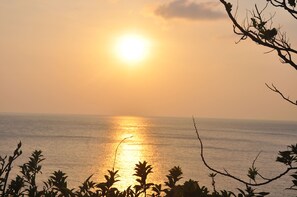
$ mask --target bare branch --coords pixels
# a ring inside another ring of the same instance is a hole
[[[285,171],[274,177],[266,180],[262,182],[258,183],[251,183],[246,181],[231,174],[226,170],[224,170],[224,172],[217,170],[211,167],[206,161],[204,157],[204,148],[202,140],[199,134],[195,119],[193,118],[193,122],[197,137],[198,140],[200,144],[200,155],[204,165],[210,170],[215,173],[219,174],[223,176],[231,178],[235,180],[248,186],[258,186],[265,185],[278,179],[285,175],[292,170],[297,170],[297,167],[288,167]]]
[[[295,102],[288,97],[290,96],[286,97],[284,96],[282,92],[275,87],[274,84],[270,84],[272,85],[270,87],[266,82],[265,84],[269,89],[278,94],[285,100],[290,103],[296,106],[297,106],[297,99]]]
[[[262,151],[260,151],[257,155],[253,161],[252,166],[254,169],[255,167],[255,163],[256,161],[259,157]]]

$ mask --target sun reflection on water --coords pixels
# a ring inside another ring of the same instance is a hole
[[[114,165],[114,170],[119,170],[120,180],[117,184],[120,189],[124,189],[131,185],[135,184],[135,177],[133,177],[135,164],[145,159],[145,153],[150,150],[145,150],[145,146],[143,145],[146,141],[145,133],[146,129],[145,124],[146,126],[146,121],[144,118],[134,117],[116,117],[114,120],[116,125],[115,132],[113,136],[115,142],[114,147],[114,151],[118,145],[118,147],[116,155],[116,159]]]

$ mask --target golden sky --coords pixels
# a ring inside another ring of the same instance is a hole
[[[273,83],[293,98],[297,98],[297,74],[295,70],[286,65],[281,64],[274,53],[264,54],[268,50],[248,41],[234,44],[239,38],[233,35],[231,22],[226,17],[221,5],[216,1],[158,0],[61,0],[25,0],[1,0],[0,5],[0,112],[84,114],[119,115],[170,116],[233,118],[247,118],[297,120],[297,111],[295,107],[285,102],[277,95],[267,89],[264,83]],[[117,41],[124,35],[139,35],[150,43],[149,50],[143,60],[130,65],[117,56],[115,49]],[[297,45],[296,28],[293,19],[284,13],[279,13],[282,29],[287,31],[293,46]]]

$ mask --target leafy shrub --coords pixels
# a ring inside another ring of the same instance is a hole
[[[163,185],[154,183],[148,182],[148,176],[152,173],[153,168],[146,161],[136,164],[135,169],[136,185],[130,186],[121,192],[114,184],[119,181],[118,171],[108,170],[108,174],[104,176],[105,181],[99,183],[91,180],[92,176],[90,176],[76,189],[68,187],[66,174],[59,170],[54,172],[43,185],[36,185],[36,176],[41,173],[41,163],[44,159],[41,151],[34,151],[27,162],[20,166],[20,175],[17,175],[14,179],[10,180],[8,175],[11,171],[13,162],[22,154],[21,147],[21,143],[19,143],[12,156],[0,158],[0,195],[4,197],[13,196],[13,197],[24,196],[37,197],[41,196],[48,197],[107,197],[143,197],[141,196],[164,197],[263,197],[269,194],[268,192],[255,192],[255,189],[247,185],[245,190],[238,189],[239,193],[237,195],[230,191],[223,190],[219,192],[215,190],[215,182],[214,178],[217,174],[211,173],[213,192],[204,186],[200,186],[198,182],[190,179],[182,184],[177,184],[182,178],[182,171],[180,167],[176,166],[169,170],[169,174],[166,176],[167,180]],[[297,146],[292,145],[285,151],[280,151],[277,160],[289,166],[290,170],[295,167],[291,166],[297,162]],[[297,184],[297,172],[292,175],[293,179],[293,186],[289,187],[296,190]],[[250,169],[248,176],[254,180],[257,174],[255,169]]]

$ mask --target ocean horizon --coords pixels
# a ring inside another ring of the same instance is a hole
[[[134,183],[133,173],[135,164],[144,160],[153,166],[153,173],[149,177],[150,181],[161,184],[165,182],[168,170],[175,166],[180,166],[184,174],[180,184],[189,179],[198,180],[200,185],[205,185],[211,188],[211,179],[207,176],[210,172],[203,164],[200,157],[200,148],[191,117],[165,117],[119,116],[44,114],[30,114],[0,113],[0,156],[12,154],[18,142],[22,141],[23,154],[16,162],[12,176],[18,173],[18,166],[25,162],[34,150],[42,150],[45,159],[42,164],[42,173],[39,177],[40,182],[44,181],[56,170],[61,170],[67,174],[70,187],[76,187],[93,173],[93,180],[103,180],[107,170],[114,168],[119,170],[120,180],[119,187],[123,189]],[[230,173],[248,181],[247,171],[257,155],[262,152],[256,162],[256,166],[265,177],[272,177],[277,175],[285,168],[275,161],[278,151],[285,150],[288,145],[296,144],[297,138],[297,122],[293,121],[259,120],[226,119],[214,118],[197,118],[195,120],[204,145],[206,159],[211,166],[222,171],[226,169]],[[271,191],[271,196],[288,196],[294,193],[284,189],[290,186],[291,181],[289,175],[273,183],[261,188],[265,191]],[[216,181],[217,189],[229,189],[236,192],[236,187],[244,188],[244,186],[233,180],[217,176]],[[117,153],[115,148],[119,145]],[[127,137],[120,145],[119,143]]]

